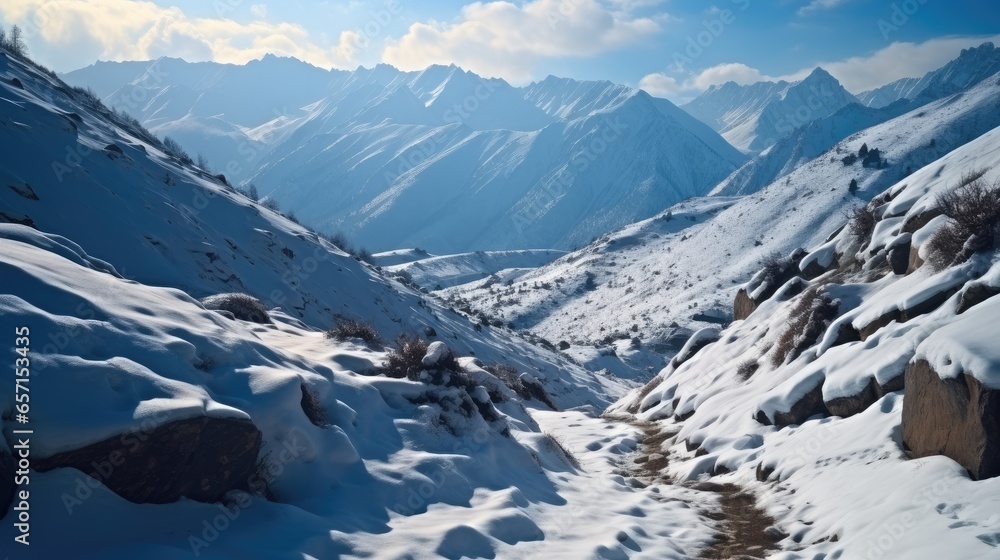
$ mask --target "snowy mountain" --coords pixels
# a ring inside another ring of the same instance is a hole
[[[988,43],[978,48],[964,51],[961,56],[940,69],[929,73],[923,89],[910,100],[898,100],[890,105],[878,108],[851,104],[829,116],[806,125],[748,162],[714,189],[713,193],[728,195],[749,194],[785,176],[842,141],[866,129],[877,131],[878,143],[893,143],[894,158],[888,160],[879,183],[872,186],[875,191],[880,191],[911,172],[1000,124],[993,109],[1000,100],[1000,51]]]
[[[1000,132],[999,128],[941,158],[879,195],[827,242],[761,271],[741,288],[733,309],[737,319],[726,329],[702,332],[653,382],[612,409],[655,423],[650,433],[664,433],[660,452],[670,457],[666,472],[677,481],[710,478],[715,484],[756,488],[757,504],[781,529],[778,558],[910,558],[942,555],[965,558],[994,558],[1000,545],[1000,458],[997,426],[1000,356],[994,343],[1000,290],[997,225],[1000,214]],[[969,220],[978,211],[988,221]]]
[[[685,198],[704,194],[746,159],[709,128],[667,102],[638,91],[605,82],[581,82],[551,78],[524,88],[514,88],[502,80],[487,80],[456,67],[434,66],[420,72],[400,72],[386,65],[349,72],[325,72],[296,61],[269,57],[244,66],[183,63],[165,58],[134,69],[136,75],[105,98],[126,110],[138,105],[136,116],[154,132],[175,136],[193,152],[203,152],[232,182],[248,181],[306,223],[326,232],[351,231],[358,242],[377,251],[417,245],[438,253],[539,248],[571,249],[605,232],[652,215]],[[66,75],[73,84],[120,81],[128,74],[113,63],[101,63]],[[282,98],[286,83],[296,83],[295,94]]]
[[[471,253],[441,256],[423,255],[402,263],[402,251],[394,251],[374,255],[373,263],[384,263],[385,270],[391,275],[401,275],[418,286],[430,290],[436,290],[463,284],[495,276],[498,281],[512,281],[518,274],[547,264],[565,254],[565,252],[546,250],[524,250],[520,251],[479,251]]]
[[[439,306],[349,256],[312,232],[246,198],[220,180],[182,162],[92,99],[20,60],[0,52],[0,149],[11,156],[0,163],[0,277],[0,326],[30,339],[30,372],[31,487],[32,554],[38,557],[122,558],[135,557],[277,558],[404,555],[417,558],[587,556],[617,554],[641,548],[658,557],[692,556],[709,543],[718,529],[704,514],[713,510],[709,492],[701,505],[666,507],[662,500],[693,500],[699,492],[685,487],[644,488],[616,474],[616,464],[637,449],[637,429],[595,417],[630,385],[612,377],[591,373],[554,352],[533,345],[503,328],[475,324],[464,315]],[[353,336],[327,336],[322,330],[340,322],[336,314],[368,323],[385,339],[409,330],[432,341],[405,376],[392,373],[391,356],[408,350]],[[1,498],[13,499],[15,438],[12,431],[26,426],[13,415],[25,403],[19,381],[0,390],[4,443],[0,446]],[[21,533],[15,523],[5,523],[2,532],[8,543]]]
[[[628,377],[679,351],[686,338],[699,328],[716,326],[730,320],[729,304],[741,279],[750,276],[771,253],[786,255],[797,249],[819,244],[842,223],[844,214],[916,170],[1000,125],[998,76],[965,91],[855,133],[868,122],[877,123],[896,108],[870,109],[853,103],[832,117],[816,122],[752,160],[705,199],[688,201],[670,209],[670,221],[657,216],[604,236],[588,246],[539,269],[518,277],[514,286],[487,286],[480,282],[443,291],[454,305],[467,306],[556,343],[564,340],[571,345],[567,353],[594,370],[606,369]],[[864,147],[878,150],[880,166],[856,156]],[[855,195],[849,191],[852,179],[858,183]]]
[[[863,92],[857,95],[859,101],[864,105],[875,108],[884,107],[902,99],[926,103],[971,87],[1000,72],[1000,51],[989,41],[975,48],[964,49],[958,58],[941,68],[930,72],[921,78],[904,78],[881,87]]]
[[[797,128],[829,115],[846,105],[857,102],[856,98],[844,89],[838,81],[821,68],[817,68],[801,82],[764,82],[743,86],[731,82],[718,86],[713,86],[681,108],[716,130],[733,145],[742,150],[755,153],[760,152],[791,133]]]

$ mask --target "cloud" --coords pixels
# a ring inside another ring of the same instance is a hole
[[[804,6],[798,10],[798,15],[807,15],[818,12],[835,8],[850,1],[848,0],[812,0],[808,5]]]
[[[963,49],[978,46],[987,40],[1000,41],[1000,36],[993,37],[955,37],[935,39],[920,43],[896,42],[870,55],[853,57],[840,61],[818,63],[839,80],[850,91],[857,93],[878,87],[899,79],[909,77],[920,77],[930,71],[940,67],[957,57]],[[798,73],[808,73],[805,69]]]
[[[456,21],[445,23],[433,21],[412,24],[406,34],[388,45],[383,53],[383,61],[408,70],[420,69],[429,65],[454,63],[484,75],[504,77],[514,81],[530,80],[534,69],[541,60],[565,57],[589,57],[639,41],[660,31],[660,25],[651,19],[629,15],[628,10],[635,2],[618,2],[609,7],[595,0],[533,0],[521,5],[500,1],[467,4]],[[651,5],[648,1],[640,5]]]
[[[822,67],[839,80],[847,90],[856,93],[876,88],[896,80],[909,77],[921,77],[928,72],[939,68],[957,57],[963,49],[977,46],[987,41],[1000,42],[1000,36],[992,37],[954,37],[934,39],[921,43],[896,42],[868,55],[852,57],[837,61],[821,62],[781,76],[768,76],[757,69],[741,63],[720,64],[685,76],[671,76],[665,73],[648,74],[640,80],[639,87],[652,95],[668,98],[679,103],[687,101],[708,89],[711,85],[719,85],[731,81],[744,85],[764,81],[785,80],[791,82],[802,80],[817,66]]]
[[[225,17],[231,8],[219,9],[215,18],[192,18],[176,7],[165,8],[149,1],[103,0],[0,0],[0,11],[8,22],[22,24],[33,52],[52,53],[60,58],[55,63],[58,69],[65,66],[67,60],[83,59],[86,64],[96,59],[111,60],[141,60],[167,56],[180,57],[190,61],[214,60],[219,62],[244,63],[270,53],[298,58],[322,67],[352,67],[357,65],[355,44],[350,44],[351,32],[342,33],[336,45],[319,44],[303,26],[290,23],[257,21],[241,23]],[[266,15],[266,5],[253,5],[254,16]]]
[[[764,81],[773,81],[777,79],[763,74],[757,69],[741,63],[724,63],[705,69],[698,73],[679,80],[662,73],[655,73],[644,76],[639,83],[639,88],[654,96],[670,98],[680,102],[686,101],[713,86],[733,82],[743,85]]]

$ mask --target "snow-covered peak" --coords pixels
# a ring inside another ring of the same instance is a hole
[[[862,103],[872,107],[883,107],[902,99],[911,100],[920,105],[971,87],[1000,71],[1000,50],[991,42],[986,42],[977,47],[962,50],[959,56],[941,68],[932,71],[919,78],[904,78],[878,88],[860,93],[858,97]]]
[[[828,116],[845,105],[857,101],[835,78],[822,68],[816,68],[804,79],[796,83],[764,81],[745,86],[730,82],[708,90],[681,108],[719,132],[725,139],[738,148],[752,152],[760,152],[798,128],[814,120]]]

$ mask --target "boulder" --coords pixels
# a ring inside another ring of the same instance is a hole
[[[817,415],[828,416],[829,412],[824,402],[822,392],[824,383],[820,382],[793,404],[788,411],[774,411],[772,420],[764,410],[758,410],[754,416],[759,423],[766,425],[773,425],[779,427],[784,427],[801,424],[810,418]]]
[[[965,467],[973,478],[980,479],[1000,476],[1000,390],[989,388],[967,372],[955,378],[942,379],[929,363],[923,360],[918,360],[907,365],[905,376],[906,392],[902,414],[902,436],[905,447],[914,458],[938,455],[947,456]]]
[[[183,497],[202,502],[217,502],[230,490],[248,488],[248,481],[255,469],[263,435],[249,419],[197,417],[165,423],[149,430],[121,434],[81,448],[35,459],[32,466],[40,472],[61,468],[75,468],[98,480],[118,495],[134,503],[171,503]]]
[[[906,275],[909,269],[911,252],[912,245],[908,238],[906,241],[895,244],[888,250],[888,261],[894,273],[898,275]]]
[[[974,306],[984,302],[989,299],[1000,294],[1000,287],[992,286],[988,284],[980,283],[969,283],[961,295],[957,310],[957,314],[963,314]]]
[[[428,347],[424,357],[422,359],[422,365],[427,368],[435,368],[440,366],[450,358],[452,354],[446,344],[440,341],[436,341],[431,343]]]

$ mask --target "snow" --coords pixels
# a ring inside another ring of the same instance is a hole
[[[1000,390],[1000,352],[996,343],[996,331],[995,327],[997,315],[1000,311],[1000,299],[994,297],[959,316],[952,322],[935,330],[917,349],[917,358],[926,360],[942,378],[954,378],[962,374],[968,374],[980,381],[987,387]]]
[[[742,150],[755,153],[763,151],[798,127],[831,114],[847,104],[857,102],[856,98],[844,89],[838,81],[821,68],[817,68],[803,80],[791,84],[785,81],[773,82],[762,82],[742,86],[732,82],[711,88],[681,108],[713,127],[731,144]]]
[[[927,265],[905,276],[871,266],[890,247],[904,241],[897,225],[931,207],[944,189],[955,188],[971,169],[990,169],[984,180],[994,181],[1000,174],[999,128],[919,170],[887,191],[895,196],[882,214],[885,225],[878,227],[855,272],[846,269],[814,283],[840,304],[839,317],[799,358],[779,364],[772,360],[772,348],[790,322],[789,314],[798,300],[776,296],[766,301],[747,320],[733,323],[711,344],[680,365],[664,368],[641,402],[640,420],[655,421],[660,429],[676,431],[668,473],[681,480],[703,479],[725,466],[731,473],[711,476],[713,482],[737,484],[757,489],[757,503],[766,508],[789,538],[780,543],[783,549],[774,558],[906,558],[942,555],[966,558],[993,558],[1000,543],[998,479],[972,481],[962,467],[945,456],[911,460],[904,453],[900,427],[905,390],[879,391],[875,403],[847,418],[819,415],[782,429],[756,421],[761,412],[772,422],[776,414],[790,411],[802,397],[820,386],[824,402],[858,395],[872,380],[886,388],[915,360],[928,360],[944,378],[966,373],[996,389],[1000,364],[995,338],[999,298],[993,297],[956,316],[958,294],[925,313],[886,325],[864,340],[832,345],[841,324],[852,320],[858,327],[892,309],[910,309],[931,294],[997,280],[997,253],[984,253],[959,266],[936,272]],[[858,243],[846,229],[822,246],[857,250]],[[620,411],[637,399],[635,392],[612,407],[611,412]],[[736,374],[751,359],[759,366],[746,378]],[[772,471],[768,484],[757,481],[758,466]],[[910,240],[919,244],[924,236],[914,234]]]
[[[201,63],[187,65],[175,59],[162,59],[142,66],[101,63],[66,75],[73,84],[119,83],[121,88],[104,99],[130,110],[155,132],[178,136],[191,153],[203,153],[235,184],[254,183],[261,194],[274,199],[304,222],[326,233],[348,231],[354,243],[378,252],[416,245],[439,255],[475,251],[547,248],[565,250],[588,243],[593,237],[650,216],[687,197],[701,195],[744,162],[745,157],[706,126],[670,104],[637,90],[604,82],[550,81],[516,89],[502,80],[483,78],[455,67],[434,66],[421,72],[402,72],[385,65],[351,72],[322,70],[291,59],[267,58],[242,66]]]
[[[404,258],[400,251],[376,254],[374,262],[383,266],[390,275],[402,273],[420,287],[433,290],[465,284],[493,276],[504,283],[516,280],[522,273],[547,264],[564,255],[564,251],[544,250],[520,250],[518,251],[480,251],[462,254],[437,256],[412,254],[402,263]]]

